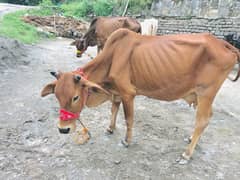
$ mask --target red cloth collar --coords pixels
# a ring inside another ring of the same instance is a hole
[[[80,113],[73,113],[64,109],[60,109],[60,115],[59,116],[60,120],[65,121],[76,119],[78,119],[80,115]]]

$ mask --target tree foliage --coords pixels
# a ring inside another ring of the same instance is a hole
[[[6,0],[5,2],[11,3],[14,4],[29,5],[38,5],[43,2],[41,1],[43,0]],[[62,1],[60,0],[54,0],[52,1],[55,5],[56,4],[60,2]]]
[[[40,5],[43,11],[47,11],[42,13],[45,14],[50,14],[52,10],[51,6],[56,5],[58,6],[59,10],[61,10],[64,15],[67,16],[81,17],[85,17],[89,15],[104,16],[113,15],[111,14],[117,15],[121,15],[123,12],[128,0],[8,0],[9,3],[19,4],[30,5]],[[145,12],[149,10],[153,1],[154,0],[129,0],[127,11],[128,12],[132,14]]]

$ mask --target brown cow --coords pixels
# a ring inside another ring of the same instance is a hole
[[[185,163],[189,160],[200,137],[203,131],[207,126],[212,113],[212,103],[219,89],[233,67],[240,60],[240,54],[232,45],[209,34],[192,34],[176,35],[154,36],[143,36],[125,29],[120,29],[113,33],[110,37],[101,53],[94,59],[88,63],[79,71],[54,74],[57,80],[47,85],[42,91],[42,97],[54,92],[59,102],[60,107],[73,115],[59,121],[58,127],[62,132],[67,133],[75,128],[75,121],[85,105],[89,107],[97,106],[108,100],[113,101],[112,110],[112,119],[108,131],[112,133],[115,127],[117,111],[121,102],[123,103],[124,112],[127,126],[126,136],[123,142],[127,147],[130,142],[132,137],[134,96],[139,95],[143,95],[151,98],[168,101],[176,100],[181,98],[197,108],[195,128],[191,137],[191,142],[182,156],[180,163]],[[240,73],[239,69],[238,78]]]
[[[141,27],[140,23],[136,20],[132,18],[128,17],[98,17],[94,19],[93,19],[88,30],[85,34],[82,39],[75,40],[75,41],[71,43],[71,45],[75,45],[77,49],[76,57],[81,57],[82,53],[89,47],[87,46],[93,46],[97,45],[98,51],[98,53],[102,50],[107,39],[111,34],[111,33],[120,28],[126,28],[135,32],[140,33],[141,33]]]

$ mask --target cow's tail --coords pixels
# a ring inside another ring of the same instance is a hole
[[[237,58],[238,68],[238,72],[235,78],[234,79],[228,78],[229,79],[234,82],[238,80],[240,76],[240,51],[229,43],[223,40],[225,47],[229,49],[237,55],[238,59]]]

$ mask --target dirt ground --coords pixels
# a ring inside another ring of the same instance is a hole
[[[137,97],[135,103],[135,118],[133,142],[129,148],[124,148],[120,142],[125,132],[125,125],[122,106],[117,121],[117,131],[111,136],[105,134],[105,130],[110,121],[110,102],[95,108],[82,110],[81,118],[91,131],[92,137],[86,145],[78,145],[74,144],[72,135],[61,135],[56,127],[59,107],[54,95],[44,98],[39,97],[42,86],[55,79],[48,73],[52,70],[58,70],[69,71],[81,66],[90,60],[86,55],[79,59],[75,57],[75,47],[69,46],[71,39],[57,39],[53,41],[46,41],[34,46],[24,45],[12,40],[0,38],[0,60],[7,59],[9,63],[0,63],[0,169],[1,179],[66,179],[77,180],[81,179],[111,180],[134,179],[138,180],[159,179],[182,179],[186,180],[221,179],[238,180],[240,176],[240,115],[240,81],[233,83],[227,80],[224,84],[214,103],[214,115],[208,127],[200,140],[190,163],[186,165],[179,165],[175,161],[187,145],[183,140],[190,135],[193,129],[195,111],[182,101],[168,102],[163,102],[142,97]],[[89,48],[88,53],[96,56],[96,48]]]

